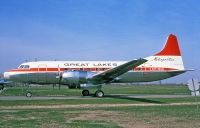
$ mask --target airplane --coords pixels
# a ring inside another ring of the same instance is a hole
[[[82,96],[89,96],[89,89],[94,88],[98,90],[94,93],[96,97],[103,97],[104,93],[101,89],[103,85],[110,83],[121,83],[144,82],[148,82],[166,79],[183,73],[187,71],[184,67],[181,54],[176,36],[171,33],[167,38],[166,42],[162,50],[151,56],[145,58],[141,58],[129,61],[43,61],[27,62],[23,63],[16,69],[9,70],[4,73],[4,79],[11,81],[32,84],[53,84],[66,85],[70,88],[77,88],[82,89]],[[33,93],[27,92],[26,96],[31,97]]]

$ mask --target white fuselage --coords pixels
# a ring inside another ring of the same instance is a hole
[[[107,70],[111,69],[127,62],[128,61],[40,61],[36,62],[29,62],[21,64],[17,69],[10,70],[4,73],[4,78],[13,81],[28,83],[47,84],[58,84],[59,82],[59,76],[65,71],[75,70],[80,71],[92,72],[92,74],[96,74],[101,73]],[[167,67],[161,64],[157,65],[159,62],[163,64],[163,61],[167,61],[165,63],[173,61],[173,57],[168,57],[165,59],[159,59],[159,57],[149,57],[149,62],[147,62],[135,68],[134,68],[127,72],[122,75],[118,76],[113,82],[146,82],[160,80],[168,78],[179,74],[183,72],[179,72],[173,73],[178,69],[174,68]],[[154,65],[151,61],[153,61],[152,60],[157,61]],[[66,83],[60,83],[63,84],[68,84]]]

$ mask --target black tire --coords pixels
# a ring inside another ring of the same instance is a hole
[[[82,93],[83,96],[89,96],[89,90],[83,90]]]
[[[32,97],[32,94],[29,90],[26,94],[26,97]]]
[[[104,96],[104,92],[102,90],[98,90],[95,92],[95,96],[101,98]]]

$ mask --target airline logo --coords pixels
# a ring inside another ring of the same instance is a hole
[[[155,57],[152,61],[167,62],[165,61],[175,61],[175,59],[171,57],[163,58],[159,57]]]
[[[64,63],[64,66],[69,67],[74,67],[72,66],[77,67],[87,67],[91,66],[96,67],[115,67],[119,65],[116,63],[107,62],[106,64],[106,62],[100,63],[84,63],[78,62],[76,63]]]

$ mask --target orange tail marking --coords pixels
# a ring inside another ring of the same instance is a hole
[[[168,37],[164,47],[161,51],[155,54],[155,56],[181,56],[181,54],[178,43],[176,36],[172,34],[171,33]]]

